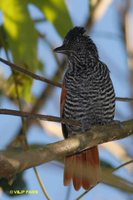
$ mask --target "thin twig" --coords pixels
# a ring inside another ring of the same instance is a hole
[[[11,70],[13,75],[14,87],[15,85],[16,98],[18,105],[20,111],[22,111],[22,107],[20,99],[18,85],[17,81],[16,74],[13,68],[11,68]],[[19,139],[20,137],[22,138],[18,141],[21,141],[21,144],[19,144],[25,148],[27,148],[27,143],[25,131],[25,122],[23,117],[21,117],[22,126],[22,130],[20,136],[19,134]],[[3,36],[2,41],[4,50],[7,58],[7,62],[11,62],[10,61],[9,53],[6,47],[6,42],[4,37]]]
[[[45,196],[47,200],[51,200],[51,199],[48,194],[45,188],[40,176],[35,166],[33,169],[34,171],[38,181]]]
[[[83,193],[78,197],[77,196],[76,200],[80,200],[91,190],[96,186],[92,186],[91,188]]]
[[[5,64],[9,66],[13,69],[22,73],[28,76],[33,78],[33,79],[41,81],[49,84],[53,86],[61,87],[61,84],[59,83],[53,82],[55,81],[50,81],[50,80],[42,76],[40,76],[31,72],[28,70],[15,64],[8,61],[2,58],[0,58],[0,61]]]
[[[32,113],[36,113],[41,109],[42,105],[44,105],[49,98],[49,97],[52,93],[55,88],[56,87],[54,87],[49,84],[47,84],[46,87],[45,86],[42,92],[35,103],[34,104],[30,112]],[[60,66],[55,73],[51,80],[53,81],[57,81],[60,80],[61,74],[63,73],[65,64],[65,61],[63,61],[60,65]],[[27,119],[26,129],[26,133],[31,125],[32,125],[33,121],[29,120],[29,121]],[[20,129],[18,131],[17,135],[20,135],[22,130],[22,127],[20,127]]]
[[[129,164],[133,163],[133,160],[129,160],[131,161],[128,161],[120,165],[114,169],[113,168],[113,172]]]
[[[23,117],[30,119],[36,119],[48,121],[55,122],[63,123],[73,125],[80,126],[80,122],[73,120],[65,119],[58,117],[47,115],[45,115],[33,113],[24,112],[15,110],[7,109],[0,109],[0,114],[9,115],[10,115],[16,116]]]
[[[123,97],[116,97],[116,101],[129,102],[133,102],[133,98]]]

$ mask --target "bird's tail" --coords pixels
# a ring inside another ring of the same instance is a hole
[[[66,157],[65,159],[64,178],[64,185],[69,185],[71,181],[72,179],[75,190],[79,190],[82,186],[85,190],[87,190],[96,185],[100,180],[100,168],[98,150],[97,145],[96,147],[91,148],[83,151],[77,154],[70,156]]]

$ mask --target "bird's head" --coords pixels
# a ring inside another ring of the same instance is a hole
[[[86,30],[82,27],[74,27],[73,29],[68,32],[64,39],[63,44],[63,45],[54,49],[55,52],[65,54],[69,57],[75,57],[75,56],[79,59],[87,55],[90,55],[92,57],[98,58],[98,52],[96,46],[93,42],[91,38],[85,34]]]

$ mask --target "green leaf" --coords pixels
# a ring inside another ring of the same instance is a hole
[[[5,29],[7,32],[9,37],[9,41],[10,49],[12,50],[14,61],[18,64],[23,64],[28,66],[28,68],[31,67],[34,69],[36,68],[38,63],[37,56],[37,44],[38,36],[36,31],[34,27],[34,23],[30,17],[28,10],[27,5],[21,1],[17,0],[4,0],[2,5],[2,9],[4,16],[4,25]],[[9,9],[6,8],[11,8]]]
[[[48,21],[50,21],[56,28],[59,33],[64,37],[68,31],[69,30],[71,29],[73,25],[69,14],[67,8],[67,7],[64,0],[36,0],[26,0],[30,3],[32,3],[38,7],[44,14]]]
[[[39,68],[38,67],[39,63],[37,56],[37,49],[38,35],[36,30],[34,26],[33,20],[31,18],[26,4],[25,1],[15,0],[3,0],[1,6],[2,11],[4,16],[4,27],[8,37],[8,46],[12,53],[14,62],[17,64],[25,67],[32,71],[34,71]],[[25,78],[25,76],[21,76],[21,83],[19,86],[19,94],[23,97],[28,100],[30,100],[30,92],[32,84],[32,83],[31,79]],[[13,88],[12,92],[16,92]]]

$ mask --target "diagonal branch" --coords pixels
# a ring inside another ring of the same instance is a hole
[[[37,147],[34,149],[30,149],[26,151],[22,151],[17,149],[0,151],[0,177],[4,177],[9,179],[11,178],[18,173],[26,169],[48,162],[52,160],[57,160],[63,158],[67,155],[71,155],[72,154],[80,151],[87,148],[90,148],[99,144],[119,139],[121,139],[130,135],[133,134],[133,119],[121,123],[121,126],[117,124],[110,125],[106,126],[97,126],[93,127],[90,131],[76,135],[74,135],[71,137],[62,141],[46,145],[42,147],[41,148]]]
[[[105,0],[99,0],[101,1],[97,1],[93,7],[94,8],[90,7],[91,8],[90,12],[91,10],[91,14],[90,16],[88,21],[87,19],[87,22],[85,26],[88,30],[89,31],[90,31],[94,24],[103,17],[109,7],[112,2],[112,0],[107,0],[109,1]],[[90,2],[91,4],[91,1]]]
[[[30,71],[11,62],[8,61],[2,58],[0,58],[0,62],[1,62],[11,67],[12,69],[22,73],[25,75],[26,75],[36,80],[38,80],[49,84],[53,86],[61,87],[61,84],[50,80],[42,76],[36,75],[38,74],[33,73]]]
[[[54,122],[59,122],[72,125],[80,126],[80,122],[73,120],[71,120],[67,119],[54,116],[46,115],[39,114],[26,112],[22,111],[7,109],[0,109],[0,116],[1,114],[5,115],[9,115],[22,117],[34,120],[36,119],[37,121],[37,119],[42,120]]]

